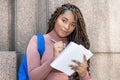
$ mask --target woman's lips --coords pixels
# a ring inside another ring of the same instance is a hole
[[[63,34],[67,34],[68,32],[64,30],[61,30]]]

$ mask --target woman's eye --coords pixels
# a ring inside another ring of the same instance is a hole
[[[72,27],[76,27],[76,24],[71,24]]]
[[[66,20],[62,19],[63,22],[66,22]]]

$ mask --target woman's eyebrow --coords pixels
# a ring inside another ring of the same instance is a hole
[[[70,20],[66,17],[63,17],[63,19],[68,20]],[[71,23],[76,23],[74,24],[78,23],[75,21]]]
[[[68,20],[68,18],[64,17],[62,18]]]

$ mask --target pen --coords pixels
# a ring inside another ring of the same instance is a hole
[[[52,39],[50,40],[54,43],[58,42],[56,40]]]

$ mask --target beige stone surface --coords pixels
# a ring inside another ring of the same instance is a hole
[[[119,9],[120,5],[119,6],[120,2],[119,0],[116,1],[112,0],[107,1],[109,0],[95,0],[91,2],[93,10],[92,11],[92,17],[88,16],[88,17],[92,18],[90,19],[92,20],[88,19],[88,26],[87,24],[88,29],[88,33],[90,38],[91,44],[91,50],[93,50],[95,52],[120,52],[120,37],[119,39],[120,33],[120,18],[119,13],[120,13]]]
[[[17,73],[16,72],[16,54],[17,53],[13,52],[8,51],[10,52],[6,51],[0,51],[0,80],[16,80]]]
[[[8,34],[9,36],[8,31],[8,0],[0,0],[0,50],[8,50],[9,46],[9,43]]]
[[[113,52],[120,52],[120,44],[119,46],[120,42],[120,9],[119,11],[120,7],[120,0],[114,1],[115,0],[110,0],[109,3],[109,17],[110,21],[109,19],[110,23],[109,29],[109,33],[110,39],[109,37],[111,50]]]
[[[90,62],[90,71],[92,79],[93,80],[119,80],[120,78],[119,74],[120,76],[120,61],[119,63],[120,59],[119,56],[120,58],[120,53],[95,53],[91,59]]]
[[[15,4],[16,10],[16,23],[15,27],[16,25],[15,30],[15,35],[16,33],[15,38],[16,42],[15,47],[16,45],[16,50],[20,52],[21,51],[25,50],[31,37],[36,33],[36,0],[30,0],[32,1],[24,0],[16,0],[16,6]]]
[[[88,17],[86,19],[85,17],[86,23],[86,25],[89,37],[91,44],[91,50],[95,52],[110,52],[110,48],[111,46],[109,44],[110,40],[109,39],[110,34],[109,36],[109,13],[108,8],[109,10],[108,5],[108,1],[104,0],[94,0],[89,3],[91,5],[91,9],[90,12],[86,12],[85,15],[86,16]],[[85,8],[84,10],[86,10]]]
[[[48,28],[48,24],[47,26],[48,20],[48,14],[49,16],[48,9],[48,0],[38,0],[38,5],[37,3],[38,8],[36,8],[37,15],[36,13],[37,17],[38,15],[37,20],[38,20],[37,23],[38,24],[37,27],[37,32],[42,33],[46,33],[46,32]]]

